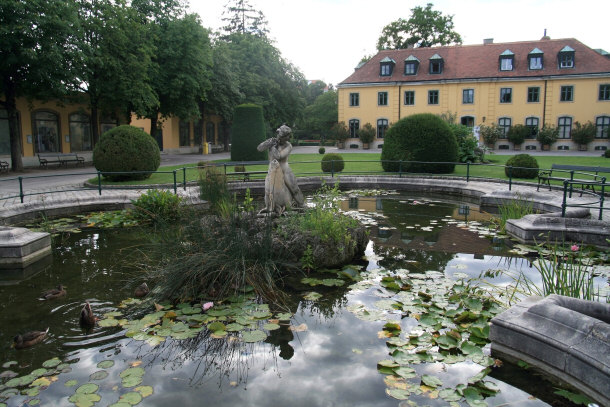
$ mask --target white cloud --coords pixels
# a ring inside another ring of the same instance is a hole
[[[249,0],[254,8],[263,12],[269,23],[270,35],[286,60],[297,66],[307,79],[319,79],[335,85],[348,77],[363,56],[376,53],[375,45],[383,27],[399,18],[408,18],[413,7],[424,6],[428,1],[387,0],[380,2],[365,0]],[[447,15],[454,15],[455,30],[462,35],[464,44],[479,44],[486,38],[494,38],[494,42],[506,42],[536,40],[543,36],[545,27],[550,38],[575,38],[592,48],[602,48],[610,52],[610,37],[607,32],[607,16],[610,9],[610,3],[606,0],[582,0],[578,2],[567,0],[429,0],[434,4],[433,8]],[[222,26],[221,16],[227,0],[191,0],[191,10],[200,14],[205,27],[216,29]]]

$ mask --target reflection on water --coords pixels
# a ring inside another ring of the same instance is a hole
[[[134,388],[122,387],[120,373],[130,366],[139,365],[145,368],[142,385],[153,386],[154,394],[146,398],[145,405],[290,406],[396,406],[399,402],[385,394],[384,376],[377,372],[377,362],[388,357],[386,340],[377,336],[385,321],[362,321],[346,309],[349,305],[373,303],[381,298],[378,287],[353,292],[349,287],[314,287],[323,297],[316,301],[304,300],[302,296],[313,289],[299,283],[301,276],[286,279],[286,283],[293,292],[289,310],[294,314],[290,326],[303,328],[295,331],[287,325],[269,333],[265,342],[249,344],[227,338],[215,339],[204,330],[195,338],[183,340],[168,339],[156,347],[125,337],[120,328],[97,326],[89,331],[79,328],[78,315],[85,301],[90,302],[97,315],[115,311],[120,301],[131,296],[134,288],[144,280],[141,265],[154,261],[155,253],[149,230],[125,229],[102,231],[87,231],[55,239],[52,265],[18,284],[0,287],[0,362],[16,361],[17,365],[2,370],[12,370],[22,375],[40,367],[44,361],[54,357],[70,362],[70,368],[55,376],[55,382],[37,396],[42,405],[65,405],[75,389],[64,384],[76,379],[79,385],[92,381],[90,375],[100,370],[98,363],[107,359],[115,362],[105,379],[96,381],[102,405],[112,404]],[[344,210],[353,212],[369,224],[371,237],[364,266],[368,269],[439,271],[449,277],[477,276],[486,269],[507,267],[533,272],[528,261],[520,259],[507,259],[505,246],[477,232],[478,223],[488,218],[472,204],[449,203],[434,199],[391,196],[382,198],[351,198],[342,203]],[[464,380],[481,370],[479,365],[462,363],[451,367],[433,363],[416,366],[420,374],[450,370],[447,386]],[[14,334],[40,329],[50,328],[48,339],[34,348],[18,351],[10,347]],[[502,391],[490,403],[524,400],[522,405],[546,405],[507,383],[493,378]],[[62,283],[69,293],[63,298],[51,301],[39,301],[39,292]],[[418,396],[418,403],[444,405],[444,401]],[[9,403],[22,403],[34,397],[19,396],[10,398]],[[497,284],[509,284],[499,278]]]

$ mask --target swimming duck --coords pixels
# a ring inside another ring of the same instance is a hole
[[[25,348],[30,347],[39,343],[45,338],[49,330],[49,327],[44,331],[33,331],[27,332],[22,335],[18,335],[14,337],[14,347],[17,349],[21,349]]]
[[[135,289],[135,294],[134,292],[135,297],[142,298],[140,297],[145,297],[149,292],[150,291],[148,286],[147,285],[145,281],[144,283],[143,283]]]
[[[81,311],[80,315],[79,322],[82,327],[92,327],[96,324],[97,319],[94,315],[91,307],[89,303],[87,301]]]
[[[45,291],[41,294],[40,298],[45,300],[49,300],[58,298],[66,295],[67,292],[62,284],[59,284],[56,288]]]

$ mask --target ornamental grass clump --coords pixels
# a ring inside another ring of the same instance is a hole
[[[131,214],[138,222],[149,222],[154,224],[169,223],[180,218],[182,207],[183,198],[171,192],[172,191],[151,189],[144,193],[137,199],[131,201],[134,206]]]

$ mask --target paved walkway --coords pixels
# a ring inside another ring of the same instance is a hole
[[[28,169],[21,175],[24,186],[29,193],[35,192],[37,194],[25,196],[22,204],[19,195],[19,181],[13,174],[3,174],[0,178],[0,224],[8,224],[39,216],[42,210],[46,216],[62,216],[74,211],[75,207],[81,212],[123,207],[130,204],[132,199],[136,199],[147,189],[143,188],[125,189],[103,189],[101,196],[97,189],[84,188],[84,182],[96,175],[95,169],[90,166],[82,168],[52,169],[46,170]],[[527,199],[537,203],[537,207],[545,211],[555,211],[561,208],[562,192],[557,190],[536,192],[536,185],[521,183],[514,183],[510,192],[507,183],[499,182],[473,181],[467,182],[462,178],[431,178],[409,177],[400,178],[384,176],[359,177],[341,176],[341,184],[349,188],[376,188],[399,189],[422,192],[443,192],[476,197],[490,204],[502,203],[515,198]],[[173,154],[162,154],[161,166],[185,164],[229,158],[229,152],[211,155],[189,154],[185,155]],[[197,187],[193,186],[185,189],[179,188],[177,192],[192,204],[200,204]],[[320,177],[298,178],[304,190],[313,190],[320,184]],[[234,188],[247,187],[260,191],[264,189],[264,184],[261,180],[245,183],[235,183]],[[295,147],[294,153],[317,153],[318,147]],[[592,200],[586,197],[581,198],[575,193],[569,204],[584,204]],[[607,200],[604,209],[603,220],[610,222],[610,205]],[[597,219],[598,211],[593,209],[592,217]],[[327,182],[333,183],[335,179],[327,178]],[[327,148],[328,153],[336,148]]]

